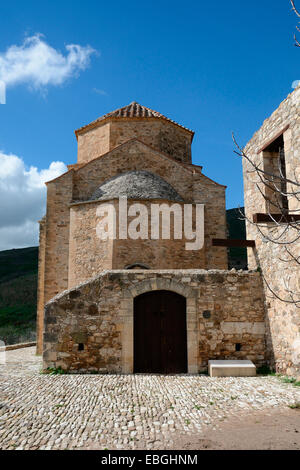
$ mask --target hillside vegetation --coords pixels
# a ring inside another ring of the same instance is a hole
[[[230,209],[226,211],[227,225],[227,235],[229,239],[246,239],[246,231],[245,222],[243,219],[244,207],[236,208]],[[247,269],[247,249],[239,247],[233,247],[228,249],[228,261],[229,269],[233,268],[240,269]]]
[[[0,252],[0,340],[7,344],[14,344],[19,342],[35,340],[36,312],[37,273],[38,261],[38,247],[32,247],[28,248],[9,250]]]

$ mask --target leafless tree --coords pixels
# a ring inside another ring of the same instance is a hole
[[[262,275],[271,296],[300,308],[300,285],[297,285],[297,280],[296,271],[300,269],[300,183],[294,170],[292,178],[286,176],[285,170],[283,164],[284,152],[283,148],[279,150],[277,162],[271,171],[261,162],[254,161],[238,144],[233,134],[233,138],[236,148],[235,153],[247,162],[247,171],[248,177],[252,179],[259,193],[265,202],[266,212],[264,221],[254,220],[240,212],[249,225],[254,225],[258,233],[264,242],[277,246],[276,252],[280,253],[278,262],[282,262],[285,267],[282,278],[284,283],[284,295],[279,295],[272,286],[272,282],[267,280],[262,269]]]
[[[292,6],[292,10],[294,11],[298,18],[299,17],[300,19],[300,13],[297,9],[293,0],[290,0]],[[295,45],[298,47],[300,47],[300,43],[296,36],[296,34],[294,34]],[[300,31],[300,29],[297,25],[296,28],[299,33]]]
[[[244,152],[246,151],[239,146],[233,134],[233,140],[236,147],[235,153],[247,162],[247,174],[252,174],[257,190],[265,202],[266,212],[265,217],[267,221],[261,222],[251,219],[244,212],[240,211],[241,217],[250,225],[254,225],[258,233],[264,242],[279,247],[275,252],[280,252],[278,261],[284,263],[286,267],[282,276],[285,291],[284,295],[279,295],[275,288],[271,285],[272,281],[267,280],[262,269],[262,276],[271,296],[276,298],[282,301],[300,308],[300,283],[299,276],[295,273],[300,271],[300,183],[294,169],[293,177],[287,177],[283,163],[284,159],[284,148],[279,149],[277,163],[270,168],[265,166],[263,161],[257,162]],[[300,13],[297,9],[293,0],[290,0],[293,12],[300,18]],[[294,37],[296,46],[300,48],[300,43],[295,34]],[[300,27],[296,26],[297,31],[300,33]],[[258,266],[260,267],[259,259],[257,258]],[[288,211],[290,207],[293,211]]]

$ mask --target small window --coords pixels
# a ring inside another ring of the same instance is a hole
[[[237,351],[241,351],[242,346],[241,343],[236,343],[235,346],[235,350]]]
[[[78,351],[83,351],[84,349],[84,344],[83,343],[79,343],[78,346]]]
[[[263,159],[264,171],[274,176],[273,178],[265,174],[266,181],[265,186],[266,208],[266,212],[273,214],[283,213],[288,214],[288,203],[286,181],[285,182],[286,174],[286,170],[285,155],[283,134],[282,134],[263,150]]]
[[[138,269],[136,270],[140,269],[141,270],[150,269],[149,266],[146,265],[142,263],[134,263],[130,265],[128,265],[124,268],[127,269]]]
[[[204,311],[203,312],[203,318],[208,319],[211,317],[211,312],[210,310],[206,310]]]

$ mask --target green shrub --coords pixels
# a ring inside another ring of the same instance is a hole
[[[46,370],[42,371],[43,374],[54,375],[59,375],[68,374],[68,372],[63,369],[59,366],[58,368],[52,368],[48,367]]]
[[[257,374],[262,375],[276,375],[274,371],[267,365],[263,365],[263,366],[257,368]]]
[[[292,377],[283,377],[281,378],[282,382],[287,383],[292,383],[292,384],[296,382],[296,379]]]
[[[289,404],[289,408],[294,409],[300,409],[300,402],[297,402],[297,403],[290,405]]]

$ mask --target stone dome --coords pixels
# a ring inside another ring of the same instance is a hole
[[[173,201],[183,202],[182,198],[171,185],[159,176],[144,170],[138,171],[131,171],[120,174],[113,177],[101,184],[91,197],[90,200],[105,200],[127,196],[128,199],[165,199]]]

